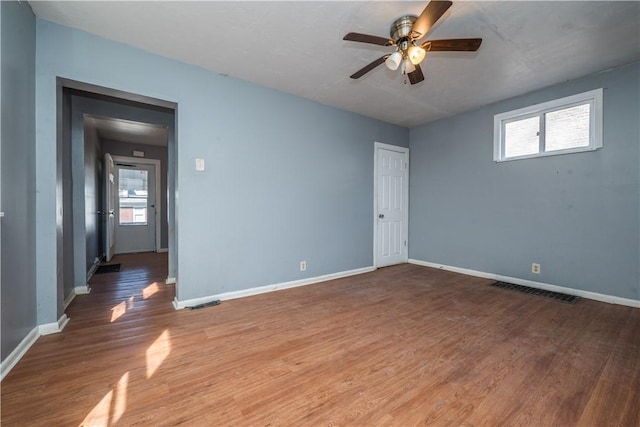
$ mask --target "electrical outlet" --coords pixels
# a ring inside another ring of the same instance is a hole
[[[532,265],[531,269],[532,273],[536,274],[540,274],[541,270],[541,268],[540,264],[536,263],[532,263]]]
[[[307,267],[306,261],[301,261],[300,264],[300,271],[306,271],[306,267]]]

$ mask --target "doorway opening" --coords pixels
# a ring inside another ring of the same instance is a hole
[[[58,165],[62,179],[58,204],[63,217],[62,244],[62,256],[58,258],[59,278],[58,289],[62,288],[66,307],[75,295],[89,292],[88,281],[103,260],[109,261],[114,253],[155,252],[168,252],[166,283],[176,283],[177,272],[175,224],[176,165],[177,141],[175,133],[177,104],[170,102],[59,78],[58,82],[59,110],[59,134],[58,145],[62,160]]]

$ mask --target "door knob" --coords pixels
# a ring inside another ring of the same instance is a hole
[[[382,219],[383,217],[384,219],[384,214],[380,213],[378,216],[378,218]]]

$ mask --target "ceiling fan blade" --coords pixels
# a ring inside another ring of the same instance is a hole
[[[408,77],[411,84],[412,85],[416,84],[424,80],[424,76],[420,66],[419,64],[415,66],[415,70],[412,72],[407,74]]]
[[[358,33],[350,32],[343,37],[343,40],[359,42],[372,44],[384,46],[389,46],[396,45],[394,41],[387,38],[376,36]]]
[[[466,39],[455,39],[433,40],[425,41],[422,45],[423,48],[428,51],[477,51],[482,42],[482,38],[470,38]]]
[[[377,59],[350,76],[350,78],[355,79],[357,79],[361,77],[365,74],[372,70],[383,63],[389,55],[383,55],[383,56]]]
[[[419,39],[425,36],[430,29],[451,6],[453,2],[449,1],[444,1],[432,0],[425,8],[414,24],[411,30],[414,39]]]

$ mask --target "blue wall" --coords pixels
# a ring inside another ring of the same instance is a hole
[[[155,55],[57,24],[37,20],[37,61],[36,92],[38,188],[38,281],[39,301],[45,302],[48,294],[55,300],[56,262],[55,160],[56,138],[56,76],[162,99],[177,103],[178,194],[176,223],[179,227],[177,246],[179,255],[177,297],[182,300],[371,266],[373,249],[372,197],[373,187],[373,150],[375,141],[407,146],[409,130],[326,106]],[[47,322],[54,322],[59,314],[51,304],[41,310]],[[205,158],[205,172],[194,171],[195,158]],[[307,272],[298,272],[300,260],[307,260]]]
[[[6,216],[2,218],[1,245],[1,308],[1,357],[3,361],[36,325],[35,233],[33,225],[35,221],[35,166],[34,162],[35,132],[35,18],[27,2],[22,3],[2,1],[0,5],[1,51],[1,177],[2,209]]]
[[[632,299],[640,300],[640,218],[639,135],[640,64],[635,63],[607,72],[603,72],[481,108],[477,110],[415,128],[410,131],[411,164],[410,189],[410,257],[414,259]],[[499,113],[590,90],[604,87],[604,148],[598,151],[500,163],[493,162],[493,116]],[[541,275],[531,274],[532,262],[541,263]]]

